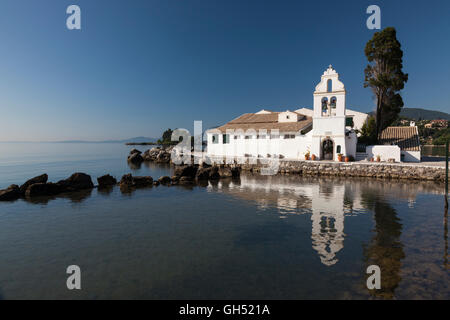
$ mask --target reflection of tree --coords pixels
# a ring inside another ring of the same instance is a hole
[[[448,269],[449,269],[448,258],[448,208],[445,208],[444,217],[444,258],[444,267]]]
[[[395,210],[389,204],[378,198],[379,195],[371,195],[362,193],[362,197],[366,207],[374,212],[375,226],[374,230],[375,234],[370,243],[364,247],[364,256],[366,268],[370,265],[378,265],[381,270],[381,289],[377,290],[369,290],[370,294],[380,298],[392,299],[396,288],[401,280],[400,272],[401,270],[401,261],[405,256],[403,249],[403,245],[400,240],[402,230],[402,226]]]

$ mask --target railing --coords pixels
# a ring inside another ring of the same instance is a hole
[[[366,146],[367,146],[366,144],[358,143],[356,148],[356,152],[361,153],[365,153],[366,151]]]
[[[424,156],[437,156],[444,157],[445,155],[445,145],[423,145],[421,148],[421,155]]]

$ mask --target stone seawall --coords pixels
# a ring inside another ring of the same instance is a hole
[[[427,166],[424,164],[399,164],[377,163],[370,163],[352,162],[348,163],[309,161],[286,161],[280,160],[278,174],[295,175],[295,174],[304,175],[334,176],[347,177],[365,177],[389,179],[423,180],[445,182],[445,168],[437,166]],[[254,172],[260,172],[262,167],[267,166],[259,163],[257,164],[237,164],[231,165],[239,167],[243,170]]]

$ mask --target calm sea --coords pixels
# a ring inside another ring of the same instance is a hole
[[[443,200],[443,185],[434,183],[410,183],[363,179],[343,179],[244,175],[238,180],[225,180],[205,186],[185,187],[155,187],[122,194],[118,187],[102,192],[96,189],[33,202],[22,200],[0,203],[0,298],[5,299],[238,299],[349,299],[355,298],[450,299],[450,277],[448,257],[448,229]],[[126,173],[157,177],[170,173],[170,167],[153,164],[132,168],[127,165],[126,157],[131,147],[115,144],[0,143],[0,189],[14,183],[19,184],[36,175],[47,173],[50,181],[56,181],[76,172],[89,173],[95,181],[98,176],[109,173],[119,178]],[[381,289],[373,291],[366,288],[366,270],[369,265],[378,265],[381,270]],[[81,269],[81,290],[68,291],[66,267],[77,264]]]

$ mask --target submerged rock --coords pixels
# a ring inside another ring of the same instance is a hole
[[[38,183],[46,183],[48,180],[48,175],[46,174],[42,174],[26,181],[25,183],[20,186],[20,192],[24,195],[26,191],[30,185]]]
[[[18,185],[12,184],[14,185],[10,185],[7,189],[1,190],[0,191],[0,201],[12,201],[18,199],[22,194]]]
[[[97,178],[98,184],[99,184],[99,188],[102,188],[110,186],[117,184],[117,180],[113,177],[110,175],[108,174]]]
[[[187,176],[183,176],[178,180],[178,184],[182,185],[186,185],[193,184],[193,178]]]

